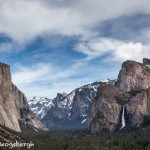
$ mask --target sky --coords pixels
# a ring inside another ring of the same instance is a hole
[[[150,1],[146,0],[74,0],[5,0],[0,0],[0,61],[11,65],[12,80],[15,85],[24,92],[28,99],[34,96],[54,98],[58,92],[64,92],[69,93],[74,89],[83,85],[102,80],[107,78],[112,79],[116,79],[121,66],[122,62],[130,59],[141,62],[144,57],[150,58]]]

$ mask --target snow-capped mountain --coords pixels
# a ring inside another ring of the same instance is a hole
[[[40,120],[43,119],[43,118],[51,107],[55,104],[53,104],[53,99],[51,99],[44,97],[35,97],[37,96],[33,97],[33,99],[29,100],[28,99],[28,104],[29,104],[32,110],[37,116]]]
[[[95,97],[97,93],[99,85],[102,83],[110,84],[114,84],[114,80],[105,79],[107,80],[98,81],[91,84],[85,85],[72,91],[72,92],[68,94],[64,93],[58,93],[55,99],[49,99],[44,97],[40,98],[34,97],[33,100],[29,100],[29,106],[30,104],[32,110],[41,120],[48,128],[59,128],[72,127],[83,126],[87,125],[88,121],[88,115],[90,108],[91,102]]]

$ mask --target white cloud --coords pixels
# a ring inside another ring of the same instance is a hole
[[[99,23],[103,22],[105,20],[113,19],[119,17],[123,15],[132,15],[140,13],[150,14],[150,1],[146,0],[101,0],[32,0],[0,0],[0,31],[1,32],[6,34],[16,42],[15,49],[19,42],[19,46],[35,38],[39,35],[52,34],[60,34],[70,36],[79,35],[82,37],[83,41],[76,46],[76,50],[85,54],[88,56],[88,59],[92,59],[102,55],[106,53],[111,53],[111,59],[122,61],[128,59],[133,59],[140,60],[144,57],[150,57],[150,55],[148,52],[150,47],[149,44],[145,45],[140,42],[125,42],[117,40],[103,38],[93,39],[98,31],[94,30],[93,32],[93,27]],[[70,81],[63,82],[64,78],[68,78],[77,73],[83,71],[79,69],[86,67],[86,62],[79,61],[66,70],[58,69],[54,67],[50,64],[44,63],[39,63],[31,66],[17,65],[14,72],[12,77],[13,81],[18,87],[24,91],[29,95],[53,95],[56,91],[60,92],[62,89],[66,91],[70,90],[80,84],[82,81]],[[9,51],[9,52],[14,50],[13,45],[9,44],[0,44],[0,51]],[[38,82],[45,82],[54,84],[52,88],[50,86],[38,84]],[[85,42],[85,38],[87,41]]]
[[[33,65],[27,66],[22,65],[18,64],[15,65],[12,74],[12,80],[16,86],[17,85],[27,96],[27,97],[38,96],[50,96],[54,97],[55,96],[57,92],[69,92],[79,85],[81,85],[82,81],[69,81],[69,78],[73,75],[78,74],[77,70],[78,71],[83,69],[86,65],[86,63],[85,62],[81,62],[79,61],[74,64],[67,69],[66,70],[62,70],[59,68],[57,69],[50,64],[46,63],[38,63]],[[65,82],[63,81],[66,80]],[[64,85],[65,83],[65,87]]]
[[[12,76],[13,82],[19,86],[20,85],[24,84],[28,84],[33,83],[37,81],[41,81],[47,79],[47,75],[51,72],[52,68],[52,66],[48,64],[44,63],[39,63],[37,64],[36,64],[32,66],[28,67],[18,64],[15,65],[15,69],[16,71],[14,72]]]
[[[89,27],[93,27],[97,23],[105,20],[112,19],[118,17],[122,15],[129,15],[139,13],[145,13],[150,14],[150,1],[146,0],[125,0],[127,1],[119,0],[76,0],[71,1],[61,0],[53,1],[55,0],[20,0],[0,0],[0,31],[9,35],[10,37],[19,42],[25,42],[32,39],[41,34],[46,33],[55,34],[76,35],[87,36],[95,34],[95,32],[91,31]]]
[[[13,47],[14,47],[12,43],[0,43],[0,52],[9,52],[13,51]]]
[[[28,99],[31,98],[33,98],[35,96],[44,97],[55,98],[57,93],[64,93],[62,92],[70,93],[70,92],[78,87],[83,86],[81,85],[87,84],[86,82],[82,80],[82,81],[77,80],[65,81],[61,80],[63,81],[56,82],[58,81],[54,81],[54,84],[52,86],[48,85],[36,85],[32,84],[24,85],[19,86],[20,89],[24,92]]]
[[[140,61],[145,57],[150,57],[149,48],[150,50],[150,44],[145,45],[140,42],[126,42],[113,39],[107,38],[97,38],[89,41],[84,41],[76,45],[76,51],[83,53],[87,55],[87,59],[92,59],[103,55],[107,53],[109,53],[109,58],[110,60],[121,61],[121,62],[125,60],[131,59],[133,60]]]
[[[23,48],[23,45],[15,42],[16,41],[13,41],[9,42],[1,42],[0,45],[0,51],[1,53],[5,52],[10,53],[15,52]]]

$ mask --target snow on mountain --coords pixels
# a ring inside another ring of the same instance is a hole
[[[54,106],[53,101],[53,99],[51,99],[44,97],[35,97],[37,96],[33,97],[33,99],[28,100],[28,105],[29,103],[30,107],[35,114],[36,114],[39,119],[43,119],[43,118],[51,107]]]
[[[69,94],[63,93],[62,94],[60,93],[57,94],[56,98],[52,99],[49,99],[45,97],[35,97],[31,100],[28,101],[29,104],[32,110],[42,121],[48,128],[57,127],[62,128],[60,127],[70,126],[74,126],[75,124],[79,126],[80,125],[86,125],[88,121],[88,115],[90,107],[91,101],[93,100],[97,93],[99,85],[102,83],[110,84],[114,84],[115,82],[115,80],[111,80],[107,79],[107,80],[98,81],[93,83],[82,86],[81,87],[74,90],[70,93]]]

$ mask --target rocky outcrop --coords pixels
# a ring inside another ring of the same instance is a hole
[[[9,65],[2,63],[0,63],[0,124],[5,126],[16,131],[21,131],[19,123],[19,120],[25,123],[26,124],[30,124],[30,125],[42,130],[47,130],[45,127],[37,118],[33,113],[30,108],[27,102],[26,98],[22,92],[13,84],[11,80],[10,67]]]
[[[104,130],[114,131],[118,128],[119,128],[120,123],[119,121],[120,117],[120,113],[122,105],[123,104],[127,103],[131,96],[131,95],[127,93],[123,90],[116,87],[112,85],[111,85],[104,84],[100,85],[96,98],[93,101],[90,114],[89,121],[89,127],[92,133],[97,132]]]
[[[130,91],[132,89],[147,89],[150,85],[150,59],[143,58],[143,63],[139,63],[134,61],[130,61],[130,60],[127,61],[122,64],[122,68],[119,73],[117,83],[117,87],[118,87],[127,91]]]
[[[139,93],[138,93],[132,98],[131,99],[129,102],[128,104],[127,102],[126,109],[126,114],[128,118],[127,118],[129,125],[134,126],[139,126],[143,123],[144,119],[146,116],[150,116],[150,87],[147,89],[143,90]]]
[[[0,125],[0,142],[5,143],[3,142],[8,143],[15,143],[16,141],[20,143],[22,143],[29,142],[27,140],[23,139],[23,137],[19,134],[16,132],[4,126]]]
[[[145,117],[149,117],[150,119],[150,59],[143,59],[143,63],[139,63],[134,61],[127,61],[122,64],[122,68],[120,72],[119,71],[118,79],[115,86],[111,85],[100,85],[96,98],[93,100],[89,118],[89,128],[91,132],[95,133],[105,129],[111,131],[120,130],[125,127],[128,126],[133,127],[142,125],[145,119]]]

